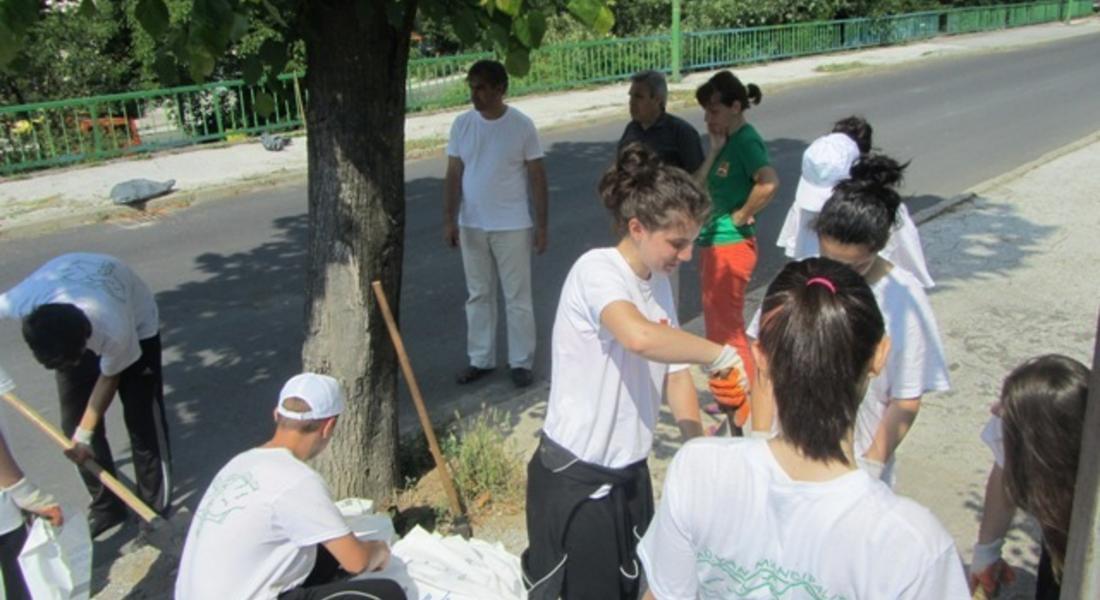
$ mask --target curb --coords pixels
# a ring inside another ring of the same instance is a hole
[[[1095,132],[1066,145],[1046,153],[1035,159],[1012,170],[980,183],[963,193],[955,195],[932,206],[914,213],[911,216],[915,224],[919,226],[951,211],[966,202],[974,200],[990,190],[1020,178],[1032,171],[1048,164],[1059,158],[1095,144],[1100,143],[1100,132]]]
[[[108,221],[133,219],[163,211],[185,208],[265,189],[271,189],[298,182],[305,182],[306,169],[296,169],[267,175],[257,178],[204,187],[193,190],[178,190],[134,206],[120,205],[111,205],[78,210],[65,215],[33,222],[0,227],[0,241],[33,237],[66,229]]]

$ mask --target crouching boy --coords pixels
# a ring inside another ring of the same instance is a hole
[[[358,540],[352,533],[336,507],[321,476],[304,463],[326,449],[345,403],[339,382],[329,376],[307,373],[293,377],[283,386],[275,412],[275,433],[267,443],[239,454],[218,472],[200,503],[187,536],[175,589],[177,600],[229,598],[296,600],[351,598],[405,599],[400,586],[390,580],[342,581],[340,569],[353,574],[384,568],[389,559],[389,548],[384,542]]]

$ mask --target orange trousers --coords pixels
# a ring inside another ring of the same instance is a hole
[[[699,248],[703,312],[706,337],[713,342],[732,345],[740,356],[746,368],[746,376],[750,382],[754,381],[754,367],[745,328],[744,309],[746,291],[757,261],[757,248],[755,238],[736,243]]]

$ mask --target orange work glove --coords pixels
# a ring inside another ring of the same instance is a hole
[[[709,378],[709,388],[716,402],[727,411],[731,409],[736,409],[733,417],[734,425],[742,428],[747,421],[750,413],[750,404],[748,394],[749,387],[747,379],[744,373],[743,367],[733,366],[722,376]]]
[[[970,573],[969,580],[971,591],[975,598],[995,598],[1000,591],[1002,585],[1012,585],[1015,581],[1015,574],[1013,568],[999,558],[997,561],[980,571]]]

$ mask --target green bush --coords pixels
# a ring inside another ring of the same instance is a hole
[[[478,416],[464,423],[460,418],[441,443],[442,450],[453,471],[458,491],[468,502],[472,502],[487,492],[495,502],[519,500],[523,492],[523,467],[521,459],[503,432],[506,415],[494,409],[483,409]]]

